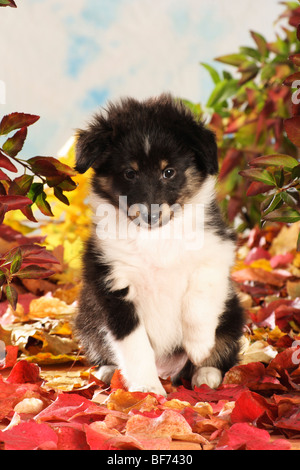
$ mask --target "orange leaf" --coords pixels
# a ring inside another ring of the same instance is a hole
[[[117,389],[122,389],[127,390],[127,388],[125,384],[125,381],[122,375],[120,370],[116,369],[112,377],[111,382],[111,388],[112,390]]]

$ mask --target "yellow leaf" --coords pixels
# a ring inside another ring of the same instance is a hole
[[[251,268],[259,268],[264,270],[270,272],[273,270],[270,264],[270,261],[266,259],[259,259],[257,260],[252,262],[250,265]]]

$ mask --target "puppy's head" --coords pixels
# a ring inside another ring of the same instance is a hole
[[[139,218],[151,227],[163,224],[172,217],[173,208],[188,203],[199,190],[207,177],[216,174],[218,170],[217,150],[214,134],[203,126],[181,102],[176,101],[169,95],[161,95],[160,97],[142,102],[129,98],[122,100],[117,104],[110,104],[105,114],[96,114],[87,129],[78,131],[78,137],[76,151],[76,170],[82,174],[90,167],[94,168],[93,191],[103,197],[115,206],[119,208],[119,196],[126,196],[127,215],[133,219]]]

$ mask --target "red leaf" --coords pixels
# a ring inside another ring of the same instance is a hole
[[[226,373],[224,378],[223,383],[228,384],[238,384],[246,386],[252,390],[286,390],[286,386],[285,388],[274,375],[274,370],[273,373],[270,369],[266,369],[264,365],[260,362],[254,362],[248,364],[235,366]]]
[[[2,147],[6,154],[12,157],[14,157],[20,152],[23,147],[27,134],[27,127],[23,127],[18,131],[10,138],[6,140]]]
[[[255,181],[253,181],[249,186],[246,195],[249,196],[254,196],[258,194],[264,193],[274,188],[272,187],[274,186],[267,185],[263,183]]]
[[[298,147],[300,147],[300,116],[294,116],[294,117],[287,119],[285,119],[284,123],[284,127],[288,137],[291,141],[294,144]]]
[[[19,244],[28,244],[28,238],[21,233],[13,229],[10,226],[3,224],[1,225],[0,226],[0,237],[9,242],[15,242]],[[31,236],[29,240],[33,243],[41,243],[45,240],[46,236]]]
[[[286,278],[282,275],[278,273],[274,272],[269,272],[259,268],[255,268],[249,267],[238,271],[234,271],[231,276],[234,281],[239,283],[247,281],[255,281],[264,284],[269,284],[273,286],[282,287],[285,283]]]
[[[138,440],[133,437],[125,436],[118,433],[113,430],[102,428],[96,429],[92,427],[93,425],[85,426],[86,438],[91,450],[122,450],[138,449],[142,450],[144,449],[143,445],[138,442]]]
[[[270,264],[273,269],[285,266],[292,262],[294,258],[294,255],[291,253],[284,253],[286,254],[281,254],[273,256],[270,260]]]
[[[287,412],[282,415],[279,419],[274,422],[274,425],[279,428],[287,429],[289,430],[300,431],[300,411],[299,404],[295,406],[294,405],[291,409],[290,407]]]
[[[19,350],[18,346],[7,345],[5,349],[6,349],[6,355],[4,365],[1,367],[0,368],[2,370],[8,368],[10,368],[14,366],[17,360],[18,354],[18,350]]]
[[[61,175],[76,176],[77,172],[67,165],[62,163],[58,160],[52,157],[46,157],[36,156],[26,161],[32,167],[34,171],[44,176],[50,176]]]
[[[235,423],[229,430],[224,430],[216,446],[216,450],[236,450],[240,449],[253,450],[262,450],[260,449],[269,450],[287,450],[291,448],[290,442],[282,439],[279,439],[271,443],[269,434],[266,430],[259,429],[246,423]]]
[[[55,450],[57,447],[58,438],[56,434],[49,425],[42,423],[37,423],[34,421],[29,421],[27,422],[22,422],[11,429],[1,432],[0,436],[0,440],[5,443],[5,450],[35,450],[39,449],[48,450]]]
[[[220,180],[224,179],[231,171],[231,170],[237,166],[240,161],[242,157],[242,152],[237,150],[233,148],[232,148],[227,151],[227,152],[223,161],[220,172],[219,176]]]
[[[0,195],[0,204],[2,204],[5,206],[5,210],[6,212],[12,210],[20,209],[28,205],[28,204],[32,204],[32,201],[28,198],[24,196],[12,195],[5,195],[7,196]]]
[[[57,450],[89,450],[90,448],[86,441],[86,436],[84,431],[68,424],[69,425],[65,425],[65,423],[55,424],[53,427],[58,437]]]
[[[16,172],[18,171],[14,164],[11,161],[11,160],[0,151],[0,167],[7,169],[7,170],[12,172]]]
[[[280,298],[280,299],[272,301],[265,307],[260,308],[256,313],[255,318],[256,318],[256,322],[260,323],[267,319],[270,315],[274,314],[277,308],[281,305],[289,305],[293,302],[291,300]]]
[[[21,360],[15,364],[10,374],[7,379],[7,383],[27,383],[38,384],[43,382],[40,376],[40,370],[37,365],[33,363],[29,363],[25,360]]]
[[[24,279],[41,279],[49,277],[55,273],[55,271],[42,267],[35,265],[29,265],[19,270],[16,274],[19,278]]]
[[[291,347],[287,349],[286,349],[278,354],[276,356],[267,366],[267,370],[275,370],[279,372],[285,369],[287,370],[291,370],[296,368],[298,364],[294,362],[295,353],[299,352],[299,348],[295,347]]]
[[[285,305],[281,305],[275,310],[275,314],[276,324],[281,330],[285,332],[289,332],[290,330],[290,322],[293,321],[299,324],[300,326],[300,309],[292,306]]]
[[[10,253],[13,254],[20,247],[23,259],[23,264],[34,264],[32,263],[41,264],[49,263],[52,264],[60,264],[60,263],[51,252],[47,251],[45,247],[33,244],[28,244],[28,239],[24,238],[26,242],[11,250]]]
[[[270,417],[271,422],[276,418],[277,406],[269,404],[265,398],[258,394],[249,390],[246,390],[240,395],[236,401],[235,406],[231,414],[231,422],[234,423],[243,422],[256,423],[257,419],[265,413]]]
[[[195,405],[197,402],[201,401],[216,402],[220,400],[236,400],[239,396],[246,388],[240,385],[226,384],[227,385],[222,385],[216,390],[211,388],[206,385],[201,385],[201,387],[197,387],[193,390],[189,390],[180,385],[176,391],[168,395],[168,400],[174,399],[178,399],[182,401],[188,401],[191,405]]]
[[[74,416],[87,410],[92,408],[95,414],[99,410],[101,410],[101,407],[93,403],[80,395],[71,393],[73,394],[60,394],[54,402],[45,409],[40,412],[35,418],[38,421],[67,421],[71,420]]]
[[[23,208],[22,207],[21,211],[26,218],[31,221],[36,223],[37,222],[38,222],[34,216],[33,213],[31,206],[27,206]]]
[[[28,126],[34,124],[39,118],[39,116],[34,115],[15,112],[8,115],[4,116],[0,124],[0,135],[7,134],[16,129],[19,129],[25,126]]]
[[[271,257],[271,256],[268,251],[260,247],[256,247],[252,248],[246,257],[244,261],[245,264],[250,264],[254,261],[260,259],[265,259],[269,260]]]
[[[300,54],[298,53],[290,55],[288,59],[291,60],[298,68],[300,65]]]

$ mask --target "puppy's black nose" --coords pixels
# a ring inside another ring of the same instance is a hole
[[[143,221],[147,223],[149,225],[154,225],[158,222],[160,215],[160,211],[158,210],[148,210],[147,207],[143,206],[140,210],[140,215]]]
[[[154,212],[151,212],[151,217],[150,215],[151,222],[149,223],[153,224],[156,224],[158,221],[160,216],[160,212],[158,211]]]

